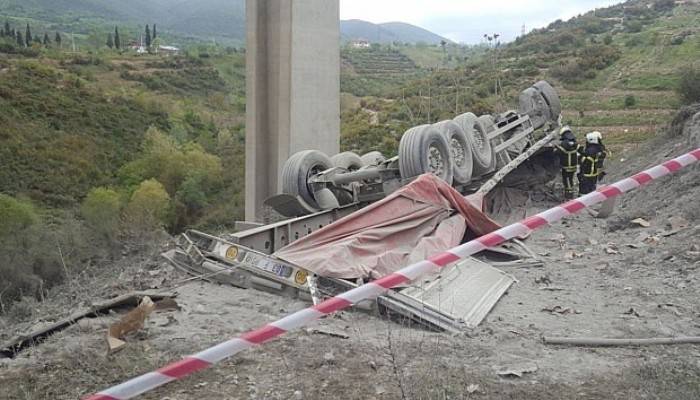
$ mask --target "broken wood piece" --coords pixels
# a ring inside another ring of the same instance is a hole
[[[155,310],[156,306],[149,296],[145,296],[139,305],[124,316],[116,323],[111,325],[108,330],[107,336],[108,354],[111,354],[123,348],[127,344],[122,339],[128,334],[139,330],[143,328],[147,317]]]
[[[333,331],[325,330],[315,328],[313,329],[308,329],[307,332],[313,334],[319,334],[344,339],[348,339],[351,337],[350,336],[343,333]]]
[[[633,339],[619,339],[597,338],[574,338],[552,337],[551,338],[543,337],[544,344],[561,345],[581,346],[592,347],[619,346],[635,346],[658,345],[689,344],[700,344],[700,337],[694,336],[689,337],[659,338]]]
[[[143,297],[147,296],[156,301],[177,297],[177,292],[143,291],[129,293],[107,300],[95,303],[89,308],[78,311],[52,324],[32,332],[14,338],[0,346],[0,357],[7,357],[11,358],[15,357],[17,353],[28,347],[39,343],[48,337],[55,333],[63,330],[85,318],[95,318],[112,310],[128,306],[131,307],[137,307]]]

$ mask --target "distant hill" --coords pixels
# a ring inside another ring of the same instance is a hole
[[[157,24],[161,32],[170,32],[178,36],[190,37],[209,40],[213,38],[245,41],[245,0],[151,0],[147,1],[123,0],[0,0],[0,16],[31,19],[53,29],[77,33],[89,33],[90,29],[103,25],[120,23],[134,25]]]
[[[81,34],[89,34],[93,31],[114,24],[129,24],[126,28],[155,23],[162,33],[170,33],[177,36],[203,40],[216,39],[245,42],[245,0],[150,0],[146,1],[132,0],[0,0],[0,18],[27,19],[34,25],[42,25],[41,28]],[[341,35],[343,40],[364,39],[374,43],[390,43],[394,42],[438,44],[442,41],[451,41],[424,29],[407,23],[395,22],[376,24],[359,20],[341,21]]]
[[[393,22],[377,24],[361,20],[354,19],[341,21],[340,29],[341,31],[341,38],[345,41],[364,39],[372,43],[378,43],[382,44],[391,43],[396,41],[404,43],[417,43],[421,42],[429,44],[438,44],[444,41],[451,43],[449,39],[445,38],[420,27],[406,23],[398,22]]]

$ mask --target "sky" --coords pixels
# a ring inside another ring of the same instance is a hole
[[[454,41],[469,44],[479,44],[485,33],[491,34],[499,33],[504,41],[514,40],[521,32],[524,24],[526,31],[545,26],[558,19],[567,19],[593,9],[620,3],[621,0],[407,0],[340,0],[340,19],[360,19],[376,23],[399,21],[417,25]]]

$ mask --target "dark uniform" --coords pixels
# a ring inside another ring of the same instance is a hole
[[[578,145],[574,136],[569,130],[568,132],[564,133],[559,144],[555,146],[555,152],[558,156],[562,175],[562,181],[564,188],[564,195],[565,199],[573,199],[575,196],[575,188],[574,177],[577,171],[579,163],[579,154],[582,146]]]
[[[601,177],[601,173],[604,160],[606,156],[605,148],[601,144],[595,143],[587,143],[585,148],[580,151],[580,161],[579,188],[580,194],[587,194],[596,190],[596,185]]]

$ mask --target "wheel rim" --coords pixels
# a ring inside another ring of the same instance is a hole
[[[325,170],[324,166],[320,164],[314,164],[308,171],[306,175],[306,185],[308,190],[312,197],[314,192],[313,189],[309,183],[311,177],[316,175]]]
[[[439,177],[443,177],[445,173],[445,161],[442,153],[438,147],[432,144],[431,144],[429,148],[428,155],[428,167],[431,172]]]
[[[457,166],[462,167],[466,165],[466,150],[460,141],[452,137],[450,144],[454,162]]]

